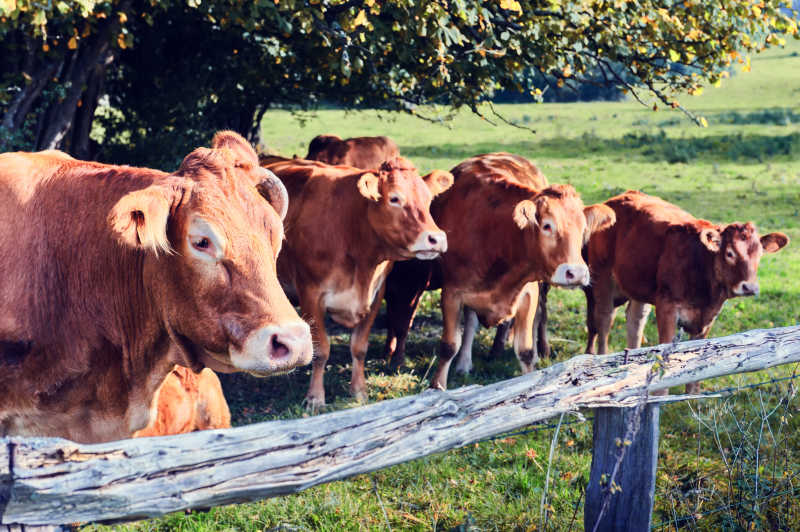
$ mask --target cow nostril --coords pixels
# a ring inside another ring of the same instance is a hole
[[[280,341],[277,334],[273,334],[271,340],[271,354],[272,358],[283,358],[289,354],[289,350],[288,346]]]
[[[575,278],[573,271],[571,269],[567,269],[565,273],[566,278],[567,280],[571,280]]]
[[[430,244],[435,246],[438,242],[437,238],[433,235],[428,235],[427,239]]]

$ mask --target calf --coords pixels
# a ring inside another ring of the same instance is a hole
[[[788,243],[788,237],[782,233],[771,233],[760,237],[753,223],[720,225],[696,218],[676,206],[656,197],[636,191],[629,191],[604,202],[616,213],[617,221],[615,225],[593,235],[589,241],[586,252],[594,281],[587,293],[588,302],[587,323],[589,331],[587,353],[608,353],[608,336],[614,313],[614,307],[629,298],[627,313],[627,347],[640,348],[644,326],[651,306],[655,305],[659,339],[660,343],[672,342],[679,324],[694,338],[706,338],[726,299],[733,297],[758,294],[757,268],[762,254],[777,252]],[[689,391],[697,390],[697,386],[686,385]],[[595,340],[599,335],[599,345],[595,352]]]
[[[278,261],[278,276],[289,294],[298,300],[303,314],[310,320],[316,348],[311,383],[306,399],[312,409],[325,404],[323,373],[331,349],[324,327],[325,314],[329,313],[334,321],[354,330],[351,336],[351,350],[353,361],[350,391],[359,399],[366,399],[364,363],[370,329],[382,301],[384,280],[394,261],[412,258],[430,260],[447,250],[447,238],[430,216],[429,207],[432,197],[448,188],[453,181],[449,172],[435,171],[422,178],[406,159],[398,158],[383,163],[378,170],[372,171],[295,159],[272,162],[268,167],[284,181],[291,199],[286,221],[287,237],[285,248]]]
[[[201,430],[227,428],[231,427],[231,416],[219,379],[213,371],[207,368],[198,373],[176,364],[155,393],[151,409],[154,416],[145,428],[134,433],[133,437],[145,437],[178,434]]]
[[[311,141],[306,159],[324,162],[333,165],[343,165],[366,169],[377,169],[384,162],[399,157],[399,151],[395,142],[385,136],[367,137],[357,137],[344,140],[334,135],[319,135]]]
[[[88,443],[128,437],[149,423],[153,394],[176,363],[198,372],[205,367],[224,372],[245,371],[262,377],[310,362],[312,351],[310,328],[299,317],[281,289],[276,276],[276,258],[283,239],[282,219],[289,201],[284,187],[273,174],[259,167],[253,148],[236,133],[222,131],[214,137],[212,149],[199,148],[187,156],[174,174],[147,169],[79,161],[59,152],[0,154],[0,432],[0,436],[58,436]]]
[[[602,205],[585,207],[574,189],[568,185],[553,185],[542,188],[532,186],[540,174],[531,163],[520,157],[503,153],[476,156],[451,170],[455,180],[453,187],[436,199],[431,209],[435,219],[448,235],[448,252],[426,268],[420,264],[407,266],[419,269],[417,274],[404,279],[408,284],[402,287],[386,287],[395,298],[387,301],[387,309],[397,306],[408,310],[426,287],[442,287],[441,301],[444,324],[439,362],[431,387],[445,389],[450,362],[456,353],[456,331],[459,314],[464,306],[474,309],[483,325],[496,325],[513,317],[515,321],[515,351],[524,372],[531,371],[536,361],[532,338],[532,330],[538,299],[538,282],[545,281],[558,286],[574,287],[589,284],[589,270],[581,256],[581,247],[591,233],[614,223],[613,211]]]

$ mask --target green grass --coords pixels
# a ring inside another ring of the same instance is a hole
[[[551,181],[573,183],[587,203],[598,202],[630,187],[659,195],[698,216],[718,222],[754,220],[763,232],[784,230],[794,242],[778,254],[763,257],[760,269],[761,296],[729,301],[711,332],[714,337],[751,329],[800,323],[800,226],[800,55],[800,43],[792,44],[754,58],[752,73],[736,73],[719,88],[707,88],[701,97],[684,96],[681,103],[707,118],[711,127],[699,129],[674,110],[655,112],[634,102],[496,106],[503,117],[535,130],[535,134],[505,125],[497,127],[466,111],[447,124],[432,124],[407,115],[327,110],[305,115],[302,123],[285,110],[267,113],[262,127],[270,148],[287,155],[304,155],[309,139],[322,132],[347,136],[388,134],[421,171],[451,167],[470,155],[507,149],[536,161]],[[552,430],[478,444],[279,499],[214,509],[206,513],[178,514],[121,527],[142,530],[263,530],[285,525],[287,530],[376,530],[391,529],[533,530],[541,524],[540,506]],[[797,401],[784,386],[774,385],[726,399],[676,404],[663,407],[655,523],[685,514],[700,513],[752,496],[756,470],[762,483],[788,478],[800,471]],[[409,364],[397,374],[390,373],[381,357],[385,332],[379,319],[372,335],[368,357],[368,385],[371,402],[419,392],[438,344],[441,317],[436,293],[426,295],[409,342]],[[591,423],[562,426],[555,452],[549,492],[548,529],[582,530],[582,497],[591,459]],[[280,377],[260,381],[243,375],[222,376],[236,424],[304,416],[301,402],[309,382],[308,368]],[[583,295],[578,291],[552,290],[549,331],[559,361],[582,352],[586,338]],[[798,528],[798,501],[787,495],[760,506],[758,511],[716,512],[687,527],[705,530],[761,528]],[[510,348],[502,359],[487,359],[493,332],[482,329],[476,337],[475,372],[466,378],[451,377],[450,386],[500,381],[520,372]],[[347,330],[335,327],[325,389],[332,409],[353,407],[347,393],[350,368]],[[732,376],[705,383],[708,389],[743,384],[786,374],[793,368],[780,368],[755,375]],[[612,349],[624,347],[624,312],[619,312],[612,331]],[[761,421],[762,404],[781,407],[765,426]],[[652,315],[644,334],[652,341],[657,335]],[[719,425],[713,432],[702,425],[716,419]],[[735,465],[726,469],[722,456]]]

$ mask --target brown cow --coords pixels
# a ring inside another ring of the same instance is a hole
[[[285,188],[274,175],[259,167],[252,147],[234,132],[217,133],[211,149],[199,148],[187,156],[174,174],[147,169],[79,161],[59,152],[0,154],[0,391],[0,435],[59,436],[83,442],[97,442],[128,437],[149,422],[153,394],[176,363],[199,372],[204,366],[222,372],[243,371],[265,376],[311,362],[312,348],[310,329],[299,317],[278,284],[275,262],[283,238],[282,219],[288,199]]]
[[[404,363],[405,343],[423,290],[441,288],[440,270],[428,263],[417,261],[406,261],[395,265],[387,278],[385,297],[387,304],[387,333],[384,356],[390,360],[390,366],[395,369]],[[475,172],[484,175],[503,175],[510,174],[517,180],[535,189],[548,187],[547,179],[536,166],[523,157],[503,152],[475,156],[470,160]],[[470,373],[472,366],[472,344],[479,320],[475,311],[467,306],[464,310],[464,327],[455,369],[459,373]],[[537,353],[543,356],[550,352],[546,338],[546,296],[549,284],[540,282],[539,298],[533,330]],[[496,357],[502,353],[513,319],[498,325],[490,356]],[[515,339],[518,350],[522,339],[518,335]]]
[[[366,137],[357,137],[344,140],[334,135],[319,135],[310,142],[309,149],[306,159],[319,161],[334,165],[345,165],[357,168],[368,169],[377,169],[383,162],[399,157],[399,151],[395,142],[386,136]]]
[[[398,158],[384,163],[378,171],[367,171],[345,166],[332,166],[315,161],[287,160],[268,165],[285,183],[291,199],[286,221],[287,237],[285,248],[278,261],[278,275],[288,293],[297,297],[303,313],[310,321],[317,351],[313,364],[311,385],[306,399],[311,409],[326,404],[322,376],[331,348],[323,325],[327,311],[337,323],[353,329],[351,340],[353,363],[350,391],[357,398],[366,399],[364,364],[370,328],[381,303],[384,280],[394,261],[412,258],[432,259],[447,250],[447,238],[430,217],[429,208],[432,197],[451,186],[452,176],[447,172],[435,171],[422,178],[408,161]]]
[[[417,285],[404,292],[417,299],[427,282],[441,279],[441,301],[444,325],[439,363],[431,387],[446,389],[448,369],[456,351],[456,327],[462,307],[467,306],[475,310],[484,325],[493,325],[515,317],[515,350],[524,372],[531,371],[536,361],[532,339],[533,322],[538,300],[538,280],[569,287],[585,285],[589,283],[589,271],[581,256],[581,248],[589,234],[614,223],[613,211],[602,205],[585,207],[574,189],[568,185],[553,185],[539,189],[528,184],[542,178],[534,166],[523,158],[505,153],[479,155],[462,163],[452,170],[456,182],[450,189],[435,200],[431,208],[434,218],[448,236],[448,252],[430,266],[433,273],[406,280]]]
[[[659,343],[672,342],[679,324],[694,338],[706,338],[725,300],[732,297],[758,294],[757,270],[761,254],[777,252],[788,243],[788,237],[782,233],[772,233],[759,237],[753,223],[718,225],[699,219],[662,199],[636,191],[629,191],[604,202],[616,213],[617,224],[593,235],[587,245],[587,255],[593,279],[592,288],[586,292],[589,306],[587,317],[589,332],[587,353],[594,353],[595,337],[599,336],[598,353],[608,353],[608,336],[615,306],[629,299],[627,313],[627,344],[629,348],[640,348],[644,326],[652,304],[656,306]],[[697,390],[697,386],[686,385],[689,391]]]
[[[153,417],[147,427],[134,433],[133,437],[146,437],[178,434],[201,430],[227,428],[231,427],[231,415],[218,377],[211,369],[205,368],[198,373],[176,364],[156,391],[152,403],[151,410]]]

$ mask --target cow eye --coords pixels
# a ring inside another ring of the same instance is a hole
[[[542,230],[547,233],[551,233],[553,231],[553,227],[551,223],[547,222],[544,222],[542,226]]]
[[[402,198],[397,194],[391,194],[389,197],[389,203],[393,206],[401,206],[402,202]]]
[[[205,237],[203,237],[198,240],[199,241],[193,242],[193,246],[197,249],[203,251],[207,250],[210,247],[211,243],[209,239]]]

